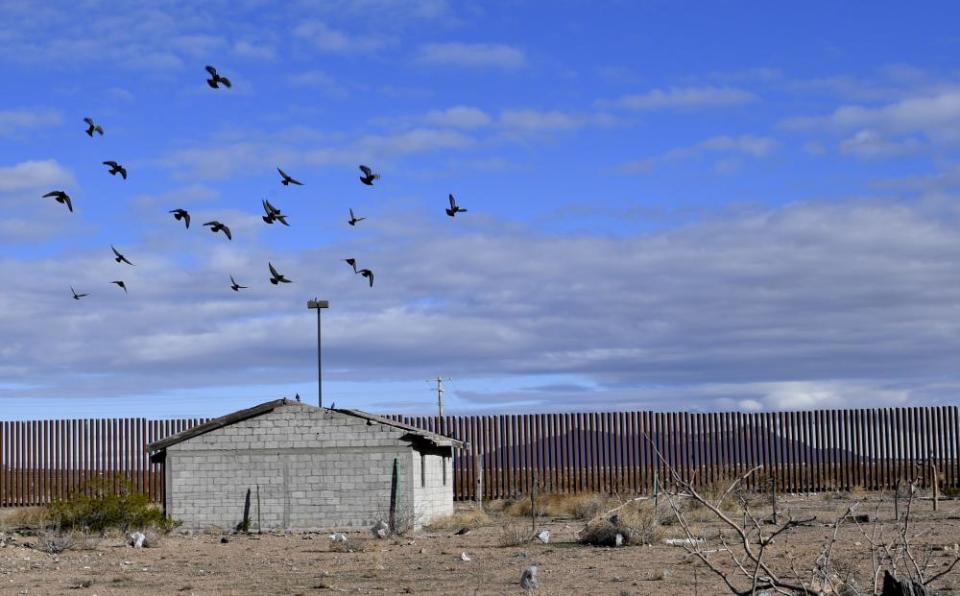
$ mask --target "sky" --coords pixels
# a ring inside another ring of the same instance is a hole
[[[434,413],[436,377],[443,377],[447,414],[613,410],[751,411],[958,404],[960,344],[960,63],[959,7],[949,2],[661,2],[374,0],[274,3],[261,1],[0,2],[0,419],[216,416],[279,397],[317,398],[317,325],[307,299],[329,299],[322,323],[324,404],[385,413]],[[291,226],[263,223],[262,199],[282,209]],[[233,82],[229,89],[206,86],[208,63]],[[350,257],[376,274],[372,288],[343,261]],[[371,187],[359,183],[359,163],[382,174]],[[202,227],[213,219],[229,225],[233,240]],[[109,175],[105,159],[127,167],[128,180]],[[270,285],[268,261],[293,283]],[[178,207],[193,215],[189,230],[168,213]],[[68,191],[75,212],[43,194]],[[84,116],[103,126],[104,136],[87,137]],[[446,216],[450,192],[468,212]],[[281,186],[278,166],[304,184]],[[114,263],[111,244],[135,264]],[[365,220],[349,227],[349,208]],[[230,275],[248,289],[231,291]]]

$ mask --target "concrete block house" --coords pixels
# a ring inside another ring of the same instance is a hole
[[[153,460],[163,462],[166,514],[193,529],[234,529],[242,522],[247,490],[251,492],[250,527],[255,529],[258,519],[262,529],[338,530],[368,528],[379,519],[388,520],[394,459],[399,463],[397,510],[398,520],[411,522],[415,528],[453,512],[452,449],[464,446],[456,440],[355,410],[320,408],[289,400],[275,400],[224,416],[148,445]]]

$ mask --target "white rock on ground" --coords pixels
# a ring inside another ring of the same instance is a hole
[[[549,543],[550,536],[550,532],[547,530],[543,530],[536,535],[536,538],[541,542],[545,544]]]
[[[524,570],[521,576],[520,583],[521,587],[529,592],[538,589],[539,585],[537,574],[538,569],[537,566],[531,566]]]
[[[467,562],[471,561],[470,557],[466,552],[462,552],[460,556],[461,560]]]
[[[145,544],[146,540],[146,536],[141,532],[134,532],[128,536],[128,543],[135,548],[143,548]]]
[[[330,540],[333,542],[346,542],[347,538],[345,534],[341,533],[333,533],[335,534],[330,534]]]
[[[378,538],[385,538],[389,533],[389,527],[384,521],[380,520],[371,528],[371,530],[374,536]]]

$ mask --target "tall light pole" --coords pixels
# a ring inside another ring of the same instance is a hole
[[[315,298],[307,302],[308,309],[316,309],[317,313],[317,353],[318,375],[318,406],[323,407],[322,392],[322,362],[321,339],[321,313],[322,309],[329,308],[329,302],[325,300],[319,300]]]

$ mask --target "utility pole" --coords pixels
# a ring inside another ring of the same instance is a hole
[[[438,416],[442,419],[444,415],[443,408],[443,394],[444,390],[442,385],[443,379],[438,376],[435,380],[437,384],[437,398]]]
[[[435,380],[436,384],[437,398],[437,402],[439,421],[440,434],[444,434],[445,431],[443,400],[443,392],[444,394],[443,383],[444,379],[439,376]]]
[[[322,392],[322,363],[321,340],[321,310],[329,307],[329,302],[325,300],[319,300],[316,298],[307,302],[308,309],[315,309],[317,312],[317,359],[318,381],[318,407],[323,407]]]

